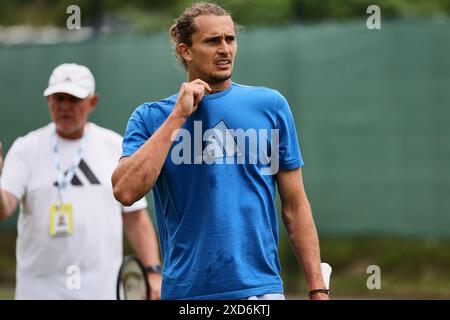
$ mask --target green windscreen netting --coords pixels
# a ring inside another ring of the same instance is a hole
[[[328,24],[260,29],[247,29],[238,36],[238,55],[233,78],[235,82],[251,85],[263,85],[278,89],[289,101],[296,120],[305,165],[303,169],[306,188],[320,233],[338,234],[373,233],[411,235],[450,235],[450,20],[384,21],[381,30],[367,30],[364,20],[341,24]],[[178,66],[171,52],[168,36],[164,34],[148,37],[111,38],[74,44],[0,46],[0,138],[7,150],[15,138],[48,123],[49,117],[42,93],[52,69],[62,62],[75,62],[88,65],[95,75],[101,99],[91,120],[123,134],[130,113],[141,103],[166,97],[175,92],[185,77],[183,69]],[[14,229],[15,219],[0,223],[2,229]]]

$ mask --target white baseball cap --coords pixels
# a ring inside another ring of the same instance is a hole
[[[66,93],[82,99],[86,98],[95,93],[95,80],[91,72],[87,67],[73,63],[66,63],[58,66],[54,69],[50,77],[47,89],[43,93],[44,96],[48,96],[55,93]]]

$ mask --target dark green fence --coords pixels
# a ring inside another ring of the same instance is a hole
[[[233,81],[253,85],[262,85],[276,88],[287,97],[296,118],[305,165],[304,178],[319,230],[323,234],[353,234],[450,235],[450,20],[383,21],[382,30],[367,30],[364,20],[343,24],[327,24],[252,30],[248,29],[240,34],[238,55]],[[0,46],[0,137],[7,150],[15,138],[49,122],[49,117],[42,93],[52,69],[61,62],[75,62],[88,65],[95,74],[101,99],[91,120],[123,134],[129,115],[139,103],[168,96],[177,90],[185,75],[172,56],[167,34],[145,38],[127,38],[103,39],[76,44]],[[15,220],[0,223],[2,229],[14,228]]]

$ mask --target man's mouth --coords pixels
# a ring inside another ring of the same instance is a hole
[[[215,64],[217,65],[215,66],[227,66],[231,64],[231,60],[229,59],[218,59]]]

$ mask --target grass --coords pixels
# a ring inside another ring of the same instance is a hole
[[[0,292],[0,300],[13,300],[14,298],[14,290],[13,288],[10,288],[6,289],[1,289]]]
[[[333,268],[331,283],[332,298],[339,299],[450,299],[450,239],[412,238],[388,237],[375,236],[341,237],[325,237],[321,236],[321,252],[322,260],[328,262]],[[284,237],[280,241],[280,259],[282,267],[282,275],[286,290],[286,294],[289,298],[298,299],[306,298],[307,288],[302,270],[299,268],[290,246]],[[0,233],[0,240],[1,245],[0,250],[0,299],[13,299],[15,275],[15,234],[9,233]],[[367,282],[371,274],[366,273],[369,265],[376,265],[380,267],[381,273],[381,288],[371,290],[367,289]],[[125,254],[132,252],[127,242],[124,250]]]

